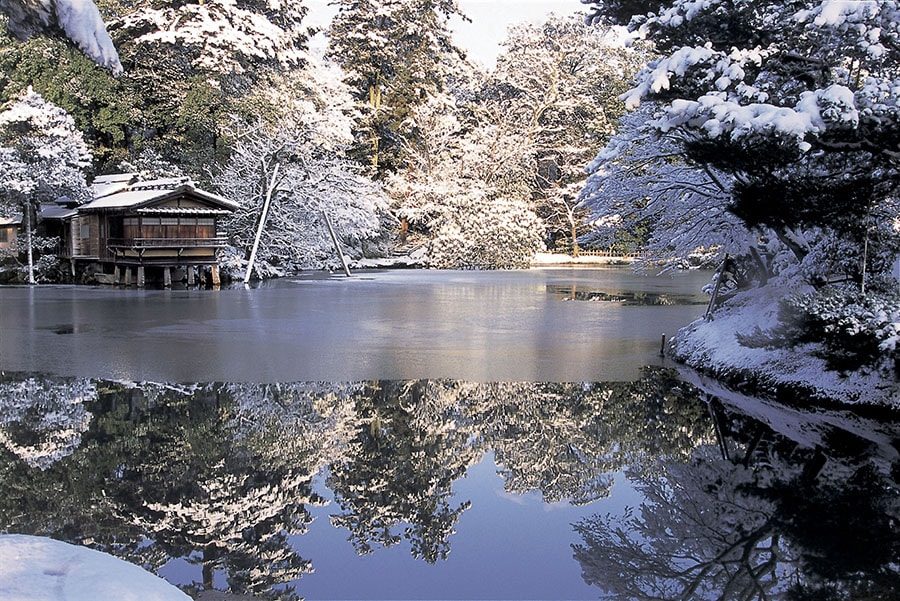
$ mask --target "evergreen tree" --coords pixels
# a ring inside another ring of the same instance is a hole
[[[0,37],[0,98],[12,98],[30,85],[51,101],[69,111],[94,148],[98,172],[117,170],[130,155],[152,152],[178,165],[201,181],[210,165],[228,154],[220,133],[231,113],[241,110],[241,101],[257,88],[269,85],[272,79],[305,66],[307,32],[301,25],[307,9],[298,1],[282,2],[277,7],[251,0],[215,0],[208,2],[187,2],[160,8],[149,2],[128,3],[111,1],[102,6],[113,14],[108,29],[117,45],[125,71],[116,80],[69,47],[49,38],[36,38],[25,44],[7,43]]]
[[[377,172],[394,171],[403,166],[400,125],[408,115],[410,109],[423,103],[431,96],[444,88],[448,69],[462,53],[452,44],[448,21],[451,16],[462,16],[455,0],[337,0],[338,12],[331,25],[328,55],[345,69],[355,97],[365,111],[358,127],[358,158],[367,160]]]
[[[800,260],[806,259],[807,280],[823,282],[834,275],[849,277],[865,288],[867,273],[886,271],[898,248],[897,231],[890,225],[897,215],[895,203],[900,177],[898,158],[900,131],[900,80],[896,77],[900,58],[900,4],[893,0],[852,2],[801,0],[787,3],[765,0],[735,2],[678,0],[658,4],[659,12],[631,20],[631,26],[654,40],[662,56],[639,73],[636,86],[623,97],[631,108],[650,99],[662,104],[652,126],[658,133],[676,133],[688,160],[727,173],[728,209],[750,228],[766,228]],[[619,9],[636,3],[597,1],[597,9]],[[831,245],[829,261],[816,249],[823,244]],[[834,256],[854,257],[852,261],[834,262]]]

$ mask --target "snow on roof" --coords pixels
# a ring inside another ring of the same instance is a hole
[[[43,219],[64,219],[75,216],[77,213],[77,209],[58,204],[53,204],[49,205],[41,205],[40,216]]]
[[[136,213],[150,215],[165,215],[169,214],[186,215],[220,215],[229,214],[230,211],[223,209],[192,207],[149,207],[145,208],[136,209]]]
[[[17,225],[21,224],[22,220],[22,215],[18,214],[11,217],[6,217],[0,216],[0,226]]]
[[[128,173],[124,174],[114,174],[98,176],[95,178],[91,186],[93,198],[98,198],[121,191],[137,180],[139,174]]]
[[[228,210],[235,210],[238,204],[224,197],[198,189],[188,178],[174,178],[140,181],[136,181],[135,174],[115,174],[96,178],[92,186],[94,193],[94,199],[81,206],[82,210],[92,210],[141,208],[146,205],[161,201],[174,195],[185,192]]]
[[[117,174],[109,174],[96,176],[93,183],[96,184],[104,184],[126,182],[130,183],[136,180],[139,174],[134,173],[119,173]]]

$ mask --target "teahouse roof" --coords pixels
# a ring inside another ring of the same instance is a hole
[[[134,174],[116,174],[118,175],[98,177],[93,183],[94,198],[78,208],[79,212],[94,212],[130,210],[141,212],[199,213],[214,214],[222,211],[231,212],[238,208],[238,204],[228,199],[196,188],[192,182],[186,178],[177,178],[140,181],[135,181]],[[162,207],[153,209],[152,205],[186,195],[211,205],[213,209],[181,208],[173,208],[167,210]]]
[[[66,219],[74,216],[78,213],[77,208],[68,207],[60,204],[54,204],[46,205],[42,204],[40,211],[40,219]]]

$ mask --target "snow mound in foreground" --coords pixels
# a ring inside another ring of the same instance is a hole
[[[670,345],[670,352],[675,359],[698,371],[711,375],[735,388],[753,394],[801,401],[808,397],[809,402],[823,401],[835,403],[879,405],[900,411],[900,383],[875,370],[863,370],[846,373],[828,369],[824,360],[817,355],[821,349],[818,344],[799,344],[790,348],[768,348],[741,343],[741,337],[752,337],[760,332],[769,332],[779,325],[779,301],[791,292],[773,285],[741,293],[716,310],[712,320],[700,319],[680,330]]]
[[[115,599],[119,601],[190,601],[190,597],[162,579],[132,564],[98,551],[42,537],[19,535],[0,535],[0,598],[22,601],[51,601],[62,599],[69,601],[95,601],[99,599]]]

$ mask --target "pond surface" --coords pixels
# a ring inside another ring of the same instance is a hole
[[[377,272],[344,279],[309,276],[258,287],[203,291],[145,291],[64,287],[0,288],[0,532],[39,534],[91,546],[144,566],[191,592],[212,588],[276,599],[894,599],[900,583],[899,427],[892,420],[832,411],[803,412],[735,394],[659,358],[660,336],[703,314],[702,272],[655,279],[613,269],[555,269],[506,273]]]

